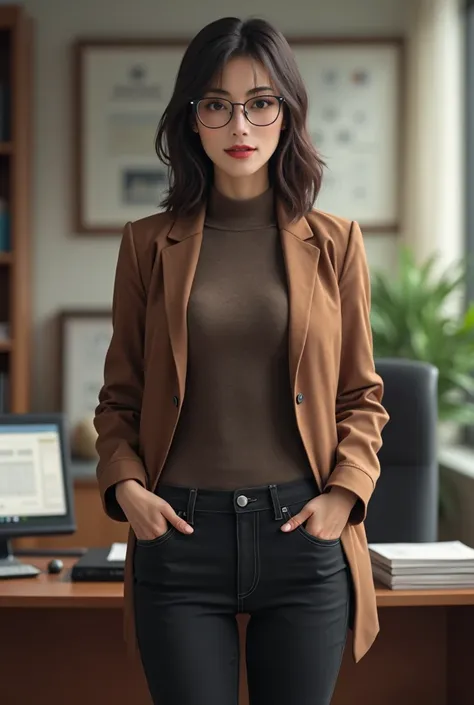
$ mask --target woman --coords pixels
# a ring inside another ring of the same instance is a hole
[[[158,156],[170,166],[170,187],[161,212],[125,226],[119,254],[113,300],[113,333],[95,420],[100,458],[97,471],[104,509],[111,518],[130,523],[126,568],[126,626],[129,644],[137,644],[153,701],[162,705],[229,705],[237,703],[239,652],[236,613],[250,614],[246,638],[247,677],[251,705],[329,705],[335,685],[349,626],[354,628],[354,658],[359,660],[374,640],[378,627],[373,584],[363,521],[380,470],[376,456],[387,415],[381,404],[382,384],[374,369],[369,320],[369,285],[362,238],[358,223],[311,209],[321,184],[322,164],[306,132],[307,96],[291,50],[282,35],[265,21],[225,18],[206,26],[192,41],[183,58],[172,97],[160,123],[156,143]]]

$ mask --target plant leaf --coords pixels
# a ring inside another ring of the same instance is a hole
[[[443,270],[437,271],[439,256],[435,253],[418,266],[410,247],[402,246],[399,251],[397,275],[392,278],[381,272],[373,272],[371,279],[372,298],[371,315],[374,355],[378,357],[397,357],[419,360],[431,363],[439,370],[438,395],[439,417],[465,423],[474,423],[474,407],[469,400],[474,393],[474,302],[469,302],[465,310],[456,315],[448,313],[452,297],[459,296],[465,288],[467,268],[465,262],[456,262]]]

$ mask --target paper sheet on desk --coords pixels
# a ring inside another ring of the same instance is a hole
[[[113,543],[107,557],[107,561],[125,561],[127,545],[126,543]]]

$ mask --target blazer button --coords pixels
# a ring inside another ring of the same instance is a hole
[[[179,405],[179,400],[178,396],[174,396],[173,398],[173,402],[176,407],[180,406]]]
[[[304,399],[304,395],[302,393],[298,393],[296,400],[297,404],[301,404],[302,403]]]

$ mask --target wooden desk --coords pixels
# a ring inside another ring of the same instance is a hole
[[[122,606],[123,585],[119,583],[103,583],[77,584],[69,582],[67,575],[74,559],[66,559],[63,573],[56,576],[43,575],[30,579],[0,581],[1,671],[3,675],[0,692],[2,705],[49,705],[150,705],[142,671],[127,660],[122,639]],[[349,641],[332,705],[472,705],[474,701],[474,673],[472,667],[472,645],[474,637],[474,590],[394,591],[379,588],[377,592],[381,631],[373,647],[359,664],[353,664]],[[241,705],[247,705],[243,667]],[[35,558],[25,560],[44,568],[47,560]],[[239,623],[242,635],[245,630],[246,616],[240,616]]]

